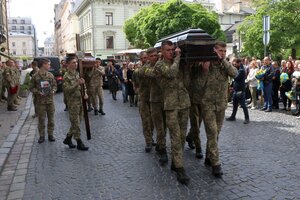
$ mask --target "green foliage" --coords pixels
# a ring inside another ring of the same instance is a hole
[[[200,28],[204,30],[215,38],[221,40],[225,41],[225,35],[223,31],[222,31],[218,22],[218,17],[216,13],[210,12],[199,3],[187,4],[189,3],[184,3],[180,0],[171,0],[164,4],[159,4],[155,3],[148,7],[141,9],[136,15],[129,19],[125,21],[124,30],[126,37],[130,43],[134,46],[138,48],[147,48],[154,45],[159,39],[170,34],[184,30],[188,28]]]
[[[20,85],[20,89],[23,91],[29,90],[31,82],[30,81],[30,75],[31,74],[27,73],[24,80],[23,84]]]
[[[239,28],[241,35],[243,43],[243,55],[254,56],[262,58],[264,53],[264,46],[262,41],[263,33],[263,16],[268,15],[270,16],[270,42],[268,46],[268,53],[270,53],[275,57],[281,57],[287,53],[286,49],[294,48],[299,46],[300,38],[299,34],[300,22],[300,0],[282,0],[278,1],[268,0],[253,0],[254,4],[257,8],[257,12],[250,16],[245,19],[242,24]]]

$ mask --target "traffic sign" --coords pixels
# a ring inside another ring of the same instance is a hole
[[[270,16],[263,16],[263,31],[269,31],[270,29]]]
[[[267,31],[265,31],[263,37],[263,44],[267,46],[269,44],[270,40],[270,33]]]

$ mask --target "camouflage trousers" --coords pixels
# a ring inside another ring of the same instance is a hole
[[[45,120],[47,115],[47,122],[48,120],[47,129],[48,136],[53,136],[54,129],[55,125],[54,118],[55,108],[54,103],[46,104],[39,104],[37,103],[35,108],[36,108],[38,120],[38,124],[39,136],[41,137],[45,137]]]
[[[8,107],[13,107],[16,105],[14,103],[17,97],[17,93],[13,94],[10,92],[10,88],[8,86],[7,91],[7,103]]]
[[[202,115],[206,133],[207,139],[207,147],[206,158],[209,158],[212,164],[212,166],[215,166],[220,164],[219,157],[218,142],[218,138],[220,133],[224,118],[225,114],[225,110],[203,110]]]
[[[139,101],[139,111],[141,118],[143,130],[144,138],[145,138],[145,142],[146,144],[150,144],[152,143],[153,131],[154,129],[151,117],[150,107],[150,103],[145,101]]]
[[[65,92],[63,90],[63,101],[66,107],[68,107],[67,104],[67,96]]]
[[[36,116],[37,114],[37,98],[35,94],[32,94],[33,102],[34,109]]]
[[[171,143],[171,153],[172,161],[176,168],[180,168],[183,167],[183,149],[185,142],[185,137],[187,126],[189,113],[189,109],[187,108],[188,109],[174,110],[167,110],[165,111],[166,117],[166,124],[169,131]]]
[[[103,89],[100,85],[99,87],[91,87],[90,89],[90,93],[91,97],[90,95],[91,102],[94,108],[95,109],[99,110],[100,108],[102,111],[103,107]]]
[[[82,113],[82,105],[80,104],[73,104],[70,102],[68,102],[69,119],[71,123],[71,125],[69,131],[68,130],[67,136],[73,136],[73,137],[75,140],[80,139],[80,125]]]
[[[164,149],[166,149],[166,119],[165,112],[163,109],[163,103],[161,102],[151,102],[150,105],[151,115],[154,127],[155,127],[157,135],[157,142],[158,148],[159,150]]]
[[[189,132],[188,137],[192,138],[194,141],[196,149],[197,148],[201,148],[200,130],[200,128],[202,121],[202,117],[201,108],[200,104],[196,104],[192,103],[190,109],[190,115],[189,113],[190,119],[190,123],[191,127]]]

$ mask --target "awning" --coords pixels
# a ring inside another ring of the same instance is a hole
[[[124,50],[120,51],[113,55],[119,55],[134,54],[138,54],[144,50],[142,49],[127,49],[129,50]]]

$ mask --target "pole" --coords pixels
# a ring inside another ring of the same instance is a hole
[[[82,85],[81,86],[82,102],[84,118],[86,130],[87,138],[87,140],[90,140],[91,138],[90,126],[89,121],[87,109],[87,101],[88,100],[84,99],[85,93],[85,84],[84,84]],[[82,58],[78,58],[79,69],[80,77],[83,78],[84,78],[83,67],[82,62]],[[80,39],[79,34],[76,34],[76,42],[77,50],[80,51]]]

